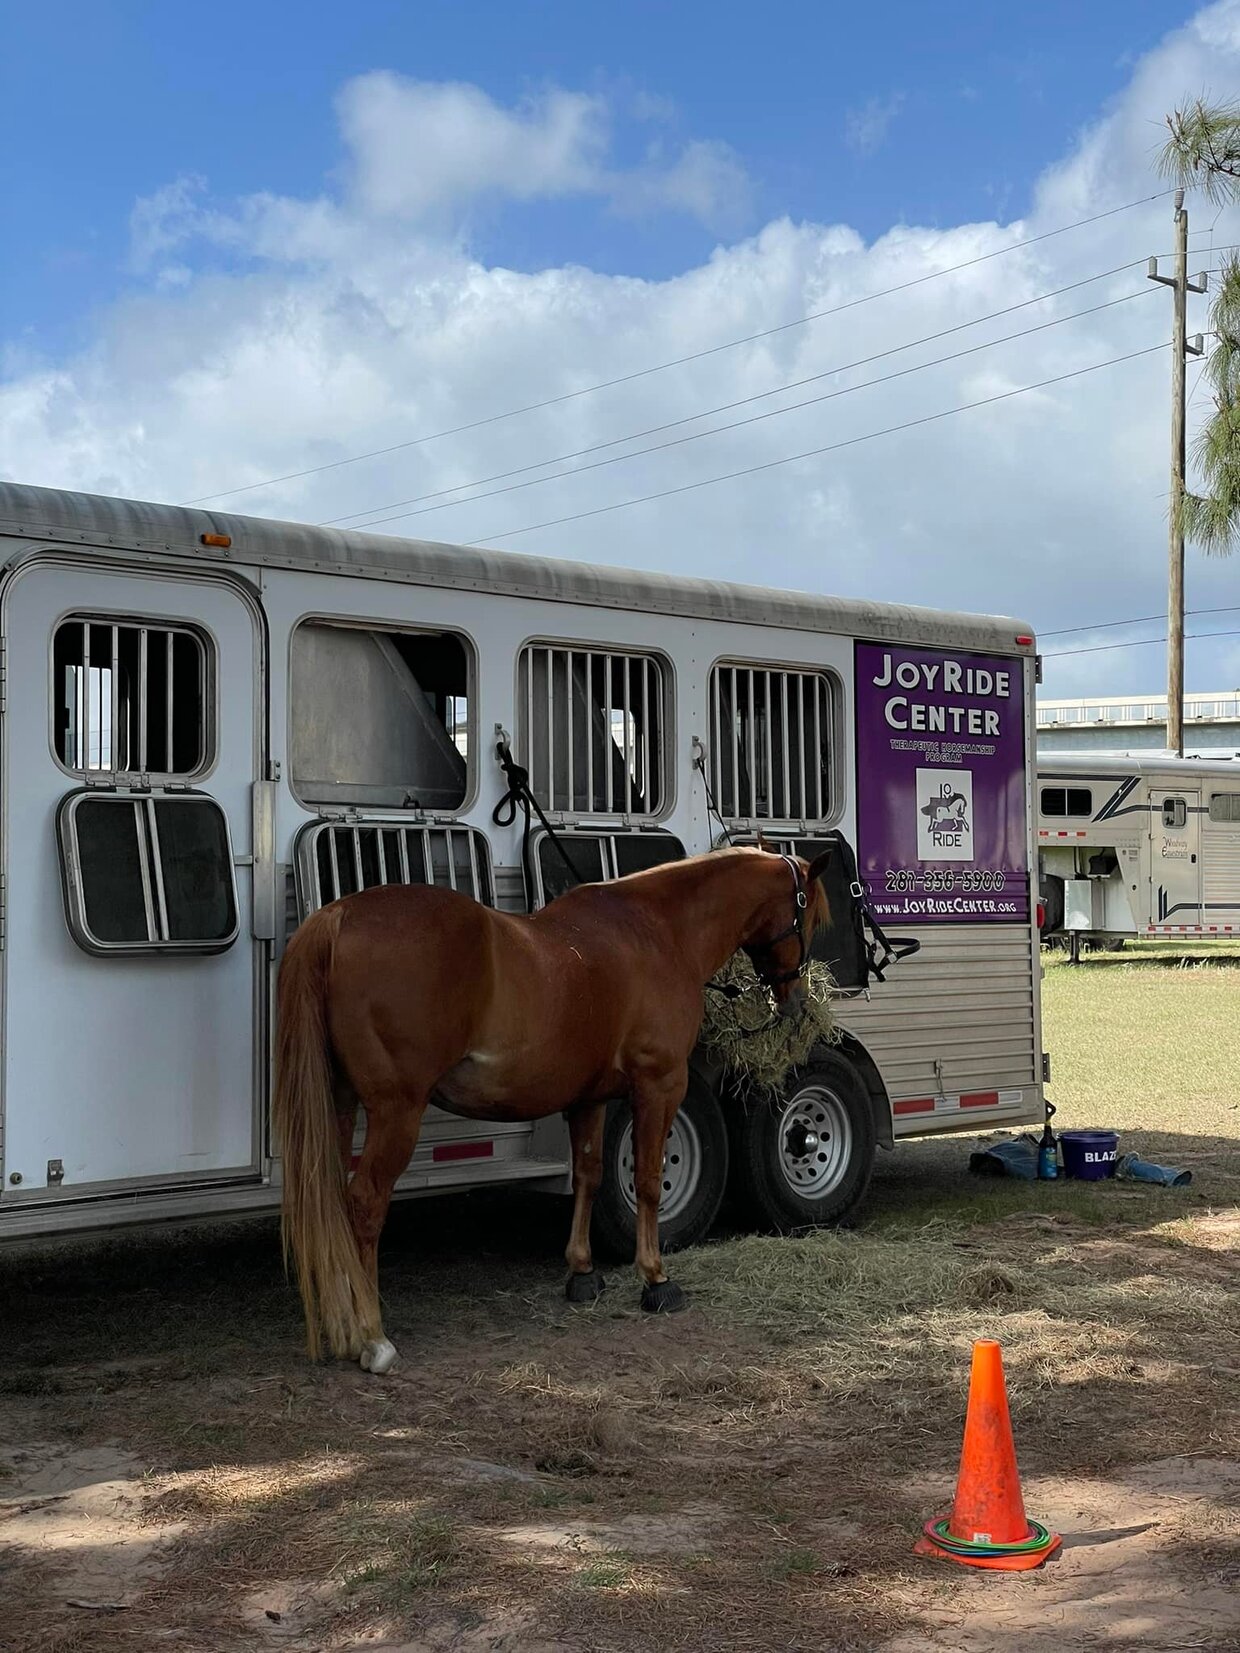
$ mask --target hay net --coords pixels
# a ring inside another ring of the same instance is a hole
[[[804,996],[798,1010],[786,1016],[776,1015],[771,999],[748,957],[738,950],[712,980],[711,986],[741,989],[736,997],[707,988],[699,1043],[722,1064],[742,1094],[768,1100],[781,1097],[791,1070],[804,1066],[816,1046],[838,1044],[841,1035],[834,1012],[835,982],[827,965],[813,959],[808,963],[803,980]]]

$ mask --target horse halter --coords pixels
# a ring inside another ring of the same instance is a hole
[[[808,951],[804,923],[808,905],[808,898],[799,867],[790,855],[782,854],[780,858],[785,862],[792,874],[795,888],[793,921],[780,933],[752,951],[767,955],[783,941],[793,936],[797,937],[799,948],[797,968],[774,975],[762,975],[762,980],[769,989],[803,979],[807,967]]]

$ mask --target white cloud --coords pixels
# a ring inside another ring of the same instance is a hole
[[[884,98],[872,97],[862,106],[847,113],[845,120],[845,140],[848,146],[864,156],[873,155],[883,145],[893,122],[899,114],[905,100],[903,92],[895,92]]]
[[[456,427],[823,310],[856,306],[757,342],[520,417],[220,502],[221,507],[318,521],[408,498],[598,443],[816,374],[820,382],[707,424],[849,386],[1117,297],[1131,302],[938,367],[645,458],[396,523],[383,531],[447,539],[481,538],[833,444],[855,444],[750,477],[510,539],[514,549],[1016,615],[1048,630],[1158,612],[1165,598],[1168,408],[1166,352],[871,442],[855,438],[1165,341],[1170,321],[1166,291],[1145,281],[1144,258],[1169,251],[1170,201],[1163,200],[1014,252],[1003,249],[1160,188],[1150,169],[1162,115],[1184,94],[1240,95],[1240,3],[1209,10],[1134,66],[1128,88],[1039,181],[1026,219],[933,229],[899,226],[868,245],[850,227],[776,220],[666,281],[606,275],[572,264],[525,274],[471,255],[468,226],[480,203],[579,193],[616,212],[682,209],[709,220],[745,190],[730,153],[707,142],[651,152],[632,170],[615,164],[606,106],[577,92],[549,92],[508,110],[476,91],[369,75],[341,93],[348,166],[318,195],[215,202],[192,179],[174,183],[134,211],[135,248],[148,272],[132,296],[102,316],[90,350],[35,366],[13,348],[0,390],[0,449],[6,474],[23,480],[159,499],[187,499]],[[1050,661],[1048,690],[1157,687],[1164,671],[1158,647]],[[1131,268],[1042,305],[846,373],[844,366],[1132,261]],[[1189,607],[1233,602],[1236,567],[1189,553]],[[1190,687],[1231,680],[1237,655],[1227,640],[1188,646]],[[1113,640],[1105,633],[1048,639],[1047,652]],[[1205,247],[1210,216],[1194,210],[1194,241]],[[939,280],[920,279],[971,258],[986,260]],[[1215,242],[1239,238],[1223,219]],[[912,282],[890,298],[854,301]]]
[[[503,108],[476,87],[467,84],[414,82],[382,70],[353,79],[336,100],[343,136],[352,156],[352,182],[358,208],[363,214],[419,220],[438,209],[456,210],[475,197],[494,194],[521,201],[593,191],[608,141],[608,113],[601,98],[553,89],[511,111]]]

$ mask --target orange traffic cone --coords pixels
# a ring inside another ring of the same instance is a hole
[[[1040,1566],[1062,1544],[1059,1535],[1027,1519],[1023,1503],[1006,1394],[1000,1346],[995,1340],[975,1342],[961,1461],[953,1505],[949,1516],[927,1522],[921,1539],[914,1546],[915,1553],[949,1559],[968,1566],[998,1570],[1025,1570]]]

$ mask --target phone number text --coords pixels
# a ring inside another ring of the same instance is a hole
[[[906,869],[888,870],[885,874],[885,888],[888,893],[908,894],[921,890],[927,893],[944,893],[953,892],[974,893],[1004,890],[1007,875],[1001,870],[976,869],[952,870],[927,869],[921,872]]]

